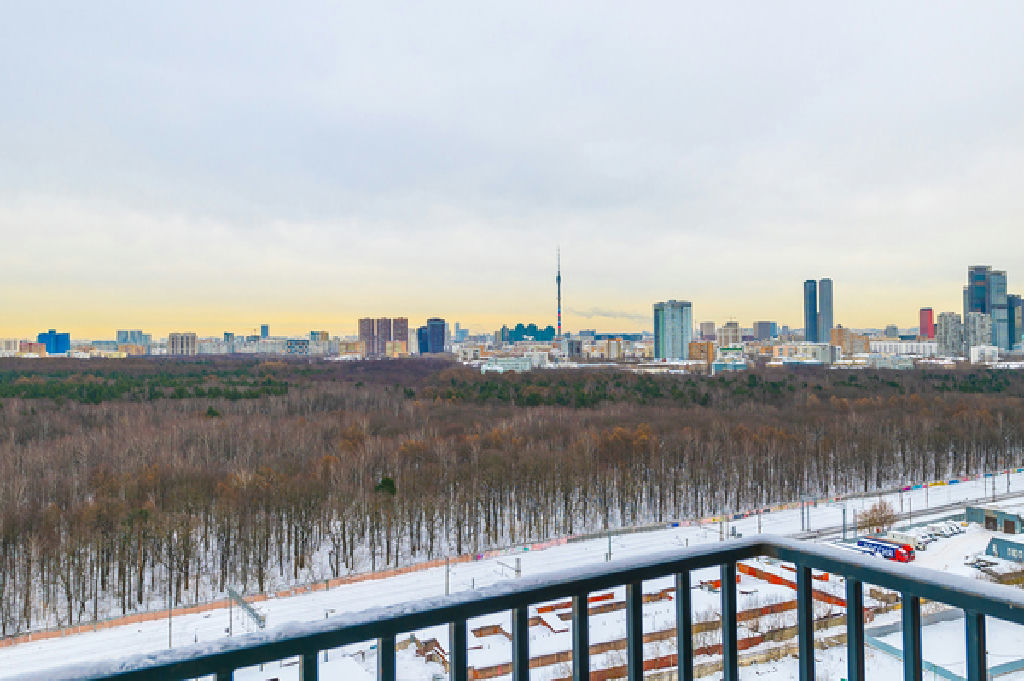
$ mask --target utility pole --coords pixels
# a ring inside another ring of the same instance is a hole
[[[607,534],[608,544],[608,549],[606,555],[606,562],[612,560],[612,537],[610,529]]]
[[[448,557],[446,557],[445,562],[445,596],[450,595],[450,561]]]
[[[843,540],[846,541],[847,539],[847,511],[845,501],[842,506],[842,532]]]
[[[173,572],[173,533],[168,544],[168,647],[172,649],[172,614],[173,604],[172,600],[173,596],[174,577]]]

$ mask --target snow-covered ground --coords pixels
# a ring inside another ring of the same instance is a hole
[[[0,679],[75,663],[94,662],[166,649],[170,642],[174,647],[226,637],[230,611],[223,609],[76,635],[0,648]],[[256,607],[267,616],[268,628],[443,594],[445,589],[444,567],[345,585],[330,590],[265,601]],[[612,536],[612,557],[636,557],[672,547],[719,541],[723,529],[718,523]],[[610,544],[608,538],[600,538],[517,554],[525,577],[604,561]],[[993,478],[887,495],[897,510],[913,508],[915,521],[925,519],[931,506],[990,498]],[[974,527],[969,533],[940,541],[918,554],[918,565],[974,576],[977,572],[963,564],[964,555],[983,551],[991,534]],[[476,588],[513,578],[514,557],[506,556],[452,565],[451,591]],[[963,625],[947,622],[924,628],[925,659],[935,650],[934,661],[962,674]],[[375,660],[368,643],[328,652],[326,662],[320,662],[324,678],[372,679]],[[831,504],[820,504],[810,510],[811,529],[841,525],[845,505],[848,521],[874,503],[877,496]],[[484,666],[510,660],[508,641],[497,635],[471,640],[470,665]],[[1012,658],[1015,649],[1024,657],[1024,634],[994,622],[989,634],[994,664]],[[407,650],[398,652],[399,679],[429,680],[444,670]],[[760,516],[761,532],[788,535],[801,533],[800,511],[794,508]],[[236,680],[298,679],[298,669],[293,660],[269,664],[266,669],[240,670]],[[743,669],[743,677],[775,679],[796,678],[796,662],[790,659]],[[568,639],[540,627],[531,628],[531,655],[566,649]],[[645,628],[674,627],[672,603],[667,601],[645,605]],[[592,617],[592,643],[617,636],[622,612]],[[771,602],[793,597],[790,591],[755,580],[754,592],[741,596],[750,604]],[[882,670],[876,678],[896,678],[901,668],[898,659],[869,650],[869,668]],[[694,590],[695,613],[717,609],[718,595]],[[729,522],[728,527],[748,537],[759,532],[757,516]],[[821,669],[842,667],[845,649],[821,651]],[[235,607],[232,627],[236,635],[253,628]],[[417,633],[420,640],[436,637],[447,650],[445,629]],[[533,678],[551,678],[561,675],[557,665],[538,670]],[[507,616],[501,614],[470,624],[470,629],[484,623],[503,623],[508,631]],[[1024,474],[1012,474],[1009,481],[1010,490],[1024,490]],[[670,584],[666,579],[644,584],[647,592],[656,592]],[[647,655],[662,655],[675,651],[665,646],[650,645]],[[1006,475],[995,478],[996,492],[1006,493]],[[837,672],[821,678],[841,678]],[[701,578],[714,578],[714,569]],[[613,650],[606,661],[616,662]],[[1020,499],[1003,505],[1021,505]]]

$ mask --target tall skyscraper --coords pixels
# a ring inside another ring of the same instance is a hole
[[[936,329],[936,337],[939,353],[948,357],[960,356],[964,354],[964,330],[960,314],[952,312],[944,312],[939,314]]]
[[[818,283],[818,312],[817,335],[818,342],[826,343],[830,342],[831,332],[834,327],[833,310],[833,281],[829,278],[822,278]]]
[[[386,346],[388,342],[392,340],[392,320],[389,318],[377,318],[375,325],[375,345],[374,354],[378,355],[382,355],[386,354]]]
[[[428,353],[441,353],[445,351],[446,328],[446,321],[442,318],[429,318],[427,321],[427,327]]]
[[[818,342],[818,307],[817,282],[812,279],[804,281],[804,314],[805,340],[809,342]]]
[[[420,354],[425,354],[429,352],[429,335],[427,326],[422,326],[417,328],[417,352]]]
[[[409,343],[409,335],[408,318],[398,317],[393,319],[392,324],[392,340]]]
[[[1024,333],[1024,326],[1021,325],[1024,320],[1024,308],[1022,308],[1022,299],[1020,295],[1011,294],[1007,296],[1008,320],[1008,324],[1010,343],[1010,350],[1021,344]]]
[[[688,301],[670,300],[666,302],[655,303],[653,307],[654,319],[654,342],[655,358],[660,359],[688,359],[689,353],[689,344],[692,340],[693,327],[692,304]]]
[[[700,322],[700,335],[702,340],[715,340],[716,336],[716,324],[712,321]]]
[[[360,318],[358,324],[358,336],[359,340],[363,345],[364,356],[371,356],[376,354],[376,342],[375,321],[371,318]]]
[[[992,321],[992,344],[1001,349],[1007,350],[1011,348],[1008,312],[1007,289],[1007,279],[1005,271],[993,271],[989,273],[988,299],[987,303]]]
[[[269,329],[269,324],[262,324],[260,327],[260,339],[268,339],[270,334]]]
[[[935,329],[933,308],[920,308],[919,323],[919,334],[921,338],[928,340],[935,339]]]
[[[963,288],[964,310],[964,323],[968,325],[968,314],[973,313],[981,313],[991,316],[992,344],[1002,349],[1010,349],[1011,343],[1009,324],[1009,313],[1007,299],[1007,279],[1005,271],[994,270],[989,266],[970,266],[968,270],[968,284]]]

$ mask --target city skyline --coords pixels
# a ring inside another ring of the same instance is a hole
[[[0,119],[0,336],[26,336],[58,325],[79,336],[99,336],[121,327],[143,327],[159,334],[186,327],[207,335],[251,329],[252,319],[270,319],[283,334],[325,327],[351,335],[357,318],[390,309],[418,321],[437,314],[486,330],[512,318],[555,323],[552,250],[562,246],[564,328],[648,329],[652,300],[691,299],[697,318],[774,319],[801,327],[792,284],[804,272],[827,271],[843,291],[834,321],[845,326],[914,325],[919,307],[961,311],[957,288],[965,263],[992,262],[1010,273],[1024,272],[1024,254],[1014,247],[1024,203],[1024,131],[1016,114],[1024,103],[1024,54],[1014,27],[1024,24],[1024,6],[1007,3],[978,12],[967,6],[900,5],[729,7],[660,6],[657,13],[610,5],[599,12],[573,5],[455,12],[443,23],[434,9],[373,6],[288,8],[251,3],[242,8],[131,6],[111,13],[49,3],[11,8],[0,41],[0,58],[19,67],[0,74],[5,100]]]
[[[808,284],[813,285],[814,311],[816,319],[821,312],[821,292],[819,286],[824,282],[828,283],[827,299],[832,324],[830,328],[841,325],[847,328],[881,329],[892,323],[902,329],[918,328],[921,309],[932,308],[935,315],[945,312],[962,311],[967,288],[958,297],[962,307],[941,308],[933,305],[922,305],[909,311],[905,316],[910,318],[909,323],[882,318],[875,314],[873,323],[859,324],[847,323],[842,315],[847,308],[862,309],[864,301],[844,295],[840,316],[835,316],[831,290],[833,278],[827,277],[820,280],[808,280],[804,282],[802,301],[803,305],[797,320],[788,322],[786,317],[774,317],[755,309],[748,318],[741,322],[741,328],[752,329],[757,321],[770,318],[782,326],[806,331]],[[145,328],[158,337],[166,337],[160,328],[168,326],[167,334],[183,329],[197,333],[201,337],[213,337],[228,333],[263,335],[266,315],[258,316],[259,322],[253,323],[251,319],[242,320],[233,326],[223,321],[223,317],[209,318],[206,326],[184,322],[170,326],[160,319],[147,323],[116,324],[112,327],[91,323],[94,334],[83,333],[69,324],[59,323],[60,327],[78,338],[98,339],[112,337],[117,329]],[[598,328],[603,331],[626,332],[654,332],[654,325],[648,312],[645,321],[643,313],[622,312],[616,313],[600,308],[582,311],[578,325],[563,323],[564,332],[568,334],[591,328]],[[354,319],[340,319],[336,325],[320,319],[292,319],[276,320],[270,325],[275,331],[274,336],[304,336],[312,329],[326,326],[332,335],[343,337],[358,337],[360,333],[358,320],[365,317],[365,308],[362,315]],[[516,317],[511,313],[497,312],[487,318],[494,320],[489,323],[474,323],[471,318],[458,318],[458,322],[478,333],[491,333]],[[12,327],[9,317],[0,320],[0,337],[33,337],[47,324],[34,328],[26,326],[23,333],[5,333],[5,329]],[[737,315],[720,315],[698,314],[694,311],[694,330],[700,322],[711,320],[717,324],[736,319]],[[554,318],[550,320],[539,316],[533,319],[525,311],[520,318],[527,321],[535,321],[542,326],[557,324],[559,309],[556,305]],[[599,328],[592,321],[596,319],[625,320],[625,323]],[[421,320],[425,323],[428,318],[439,313],[435,308],[433,313],[419,317],[415,315],[402,315],[414,321]],[[1004,290],[1009,275],[1004,271],[996,271],[1002,278]],[[979,266],[970,265],[965,267],[968,275]],[[555,294],[560,301],[560,274]],[[888,297],[898,297],[898,291],[888,290]],[[455,320],[455,315],[441,313],[445,318]],[[816,327],[815,338],[823,331]],[[694,301],[693,306],[697,308],[700,301]],[[868,301],[868,307],[877,308]],[[980,266],[991,270],[993,266]],[[1020,297],[1009,295],[1011,299]],[[556,271],[560,273],[560,264]]]

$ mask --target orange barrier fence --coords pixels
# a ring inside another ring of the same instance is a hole
[[[737,563],[737,571],[776,585],[786,586],[795,590],[797,589],[797,585],[794,581],[786,579],[780,576],[753,566],[742,563]],[[846,608],[846,603],[845,599],[833,595],[819,590],[812,590],[812,596],[815,600]]]

